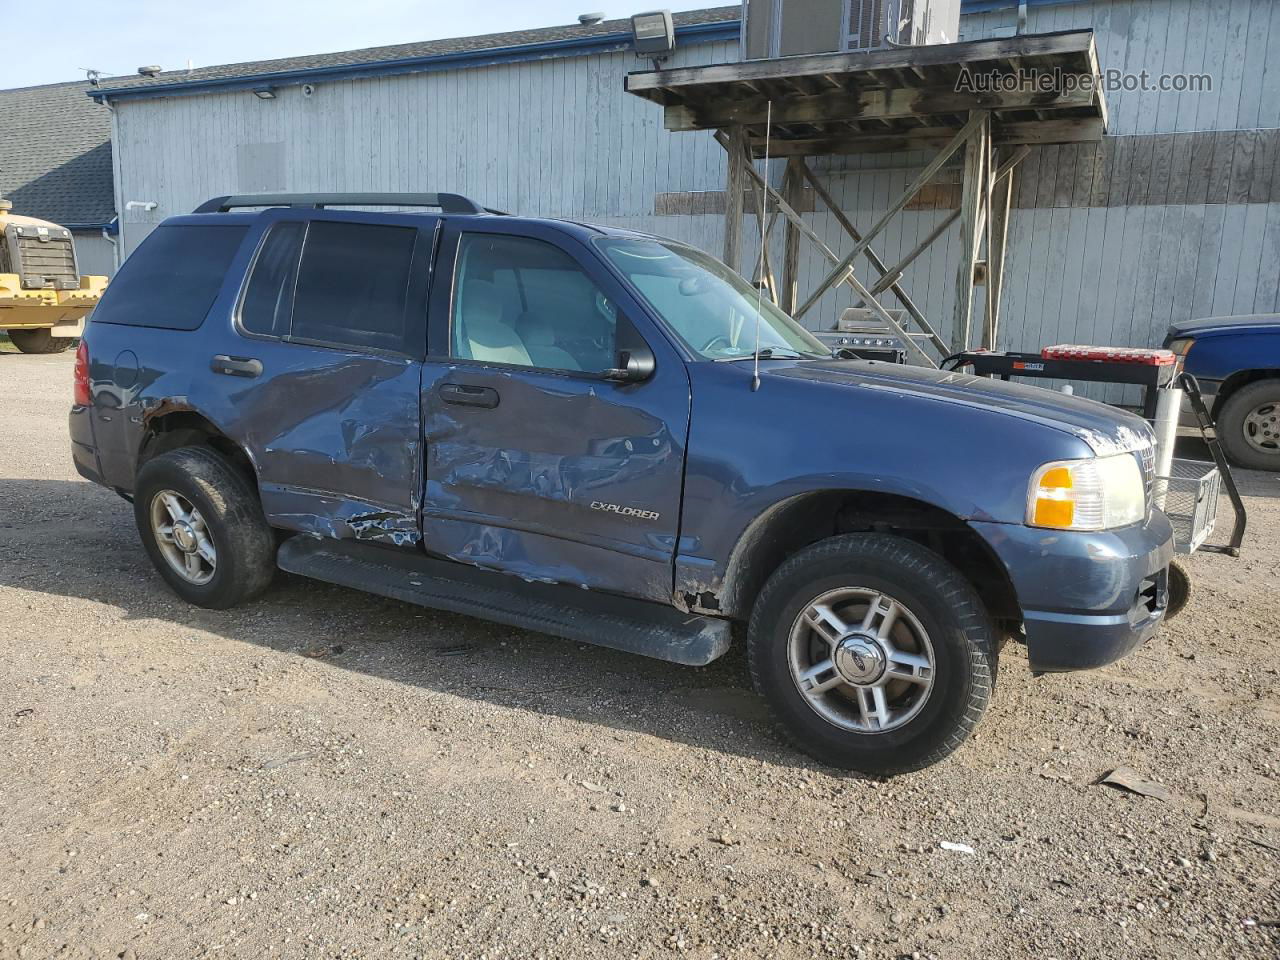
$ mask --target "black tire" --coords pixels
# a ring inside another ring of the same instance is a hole
[[[1219,410],[1216,420],[1218,437],[1227,456],[1234,464],[1250,469],[1269,471],[1280,471],[1280,377],[1252,382],[1229,395]],[[1272,419],[1267,426],[1273,436],[1265,439],[1258,434],[1256,424],[1251,425],[1246,422],[1250,414],[1260,410],[1265,411],[1265,416]],[[1258,441],[1274,448],[1274,452],[1254,446]],[[1254,433],[1254,443],[1250,443],[1249,432]]]
[[[748,634],[748,659],[754,683],[769,705],[785,736],[800,750],[834,767],[884,776],[918,770],[942,760],[963,743],[979,721],[989,701],[997,670],[995,630],[983,604],[967,580],[937,554],[911,541],[890,535],[856,534],[829,538],[790,557],[769,579],[753,607]],[[904,606],[928,634],[935,662],[933,684],[917,713],[900,727],[879,732],[853,732],[822,716],[799,689],[789,666],[789,636],[802,611],[821,595],[847,586],[883,592]]]
[[[159,456],[145,463],[138,473],[134,493],[135,518],[143,545],[160,575],[181,598],[194,605],[215,609],[226,609],[262,593],[270,583],[275,571],[276,544],[272,529],[266,523],[259,500],[249,481],[214,450],[202,447],[182,447]],[[154,499],[163,491],[173,491],[191,503],[201,514],[208,535],[216,549],[217,562],[207,583],[192,583],[171,566],[152,527],[151,512]]]
[[[59,337],[54,337],[49,329],[45,328],[38,329],[12,330],[7,331],[7,335],[20,352],[27,354],[50,354],[64,352],[72,348],[77,342],[77,338]]]
[[[1171,620],[1183,612],[1190,601],[1193,594],[1193,586],[1189,570],[1183,561],[1176,559],[1170,563],[1168,574],[1168,595],[1165,616],[1166,621]]]

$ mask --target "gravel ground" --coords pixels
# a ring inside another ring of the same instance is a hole
[[[1280,950],[1280,702],[1275,639],[1280,628],[1280,477],[1241,474],[1253,519],[1244,559],[1198,555],[1194,606],[1144,649],[1113,667],[1086,674],[1032,679],[1020,648],[1007,647],[995,700],[975,739],[942,766],[886,782],[837,775],[780,745],[749,688],[740,651],[702,670],[677,667],[282,576],[266,598],[231,612],[202,611],[175,600],[151,569],[137,541],[128,504],[74,475],[65,435],[72,357],[0,356],[0,404],[7,428],[0,449],[0,709],[0,957],[631,957],[1275,957]],[[1165,801],[1094,785],[1102,773],[1125,764],[1171,791]]]

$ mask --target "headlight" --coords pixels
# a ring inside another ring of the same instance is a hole
[[[1032,526],[1055,529],[1093,531],[1112,529],[1141,521],[1145,515],[1145,487],[1137,457],[1132,452],[1101,458],[1050,462],[1040,467],[1032,477],[1028,496],[1027,523]]]
[[[1184,337],[1170,341],[1167,348],[1179,357],[1186,357],[1196,340],[1191,337]]]

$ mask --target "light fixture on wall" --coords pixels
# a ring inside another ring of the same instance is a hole
[[[274,88],[270,86],[254,87],[252,93],[259,99],[265,100],[276,99],[276,94]]]
[[[669,11],[657,11],[646,13],[635,14],[631,18],[634,50],[637,56],[652,60],[657,70],[660,62],[667,59],[675,48],[675,36],[672,16]]]

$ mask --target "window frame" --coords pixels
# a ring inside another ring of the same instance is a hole
[[[429,223],[336,216],[309,217],[297,215],[297,211],[281,210],[284,215],[271,218],[259,235],[249,264],[244,272],[233,310],[233,325],[236,333],[243,338],[377,356],[403,358],[422,363],[427,355],[426,344],[429,312],[441,223],[441,218],[431,218]],[[408,229],[415,234],[405,289],[404,320],[404,343],[401,348],[380,347],[297,336],[293,334],[294,311],[302,263],[311,235],[311,225],[316,222]],[[268,238],[275,226],[288,223],[303,224],[303,234],[295,264],[293,289],[289,295],[289,332],[283,335],[263,334],[248,330],[242,322],[242,310],[249,286]],[[430,233],[429,239],[424,244],[424,235]]]
[[[461,253],[464,239],[471,237],[491,237],[529,241],[545,244],[560,252],[572,262],[595,288],[613,302],[617,311],[615,330],[614,358],[631,343],[638,341],[649,346],[646,340],[633,323],[623,302],[600,282],[600,278],[573,252],[548,237],[510,230],[478,230],[456,227],[441,246],[440,257],[447,257],[450,262],[448,296],[442,305],[445,317],[442,331],[434,324],[440,339],[431,341],[427,359],[465,366],[514,371],[528,371],[574,379],[623,385],[603,371],[595,372],[461,357],[454,354],[454,326],[458,294],[458,283],[462,261]],[[440,346],[444,347],[444,353],[438,352]]]

